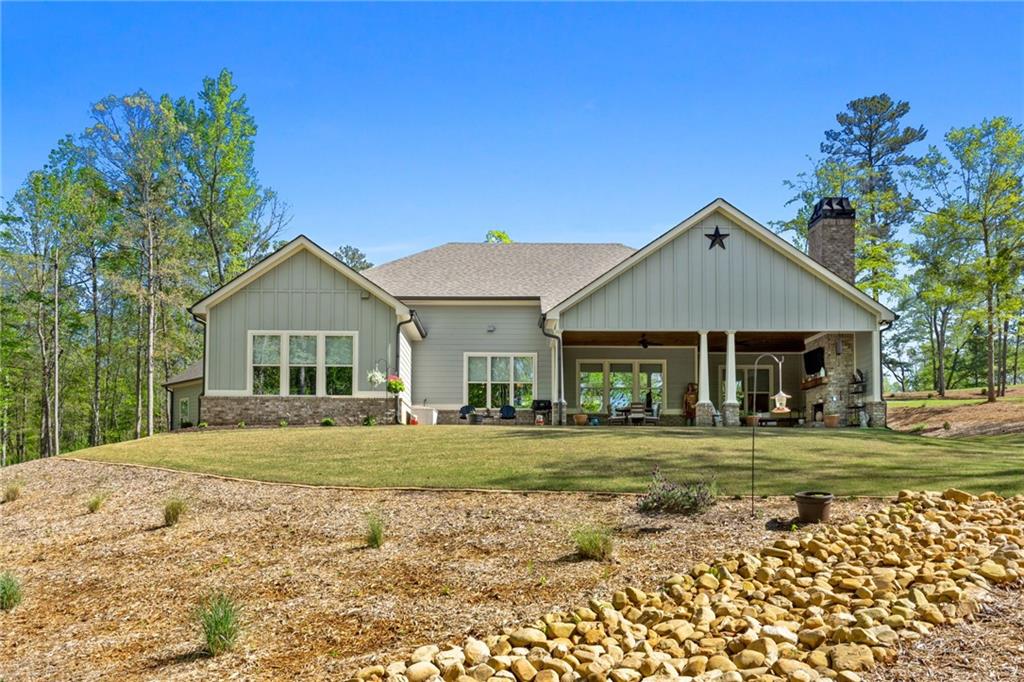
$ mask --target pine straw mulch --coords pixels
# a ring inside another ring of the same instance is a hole
[[[24,484],[20,499],[0,506],[0,570],[11,570],[21,579],[26,597],[20,606],[0,616],[0,678],[6,681],[44,679],[335,679],[371,662],[398,659],[422,643],[459,642],[468,634],[483,635],[554,609],[565,608],[630,584],[649,588],[668,575],[732,549],[756,547],[790,533],[788,523],[765,523],[794,513],[792,502],[779,498],[758,501],[759,517],[751,521],[748,501],[722,500],[711,512],[696,518],[640,515],[633,510],[634,496],[571,494],[340,490],[233,481],[207,476],[66,460],[49,460],[0,469],[0,486],[16,479]],[[226,590],[242,604],[244,632],[236,651],[216,658],[205,657],[193,615],[197,602],[215,590]],[[580,523],[605,523],[617,528],[616,560],[608,564],[577,560],[567,536]],[[364,548],[365,511],[376,509],[389,521],[386,544],[379,551]],[[180,496],[190,505],[177,527],[162,528],[162,502],[172,496]],[[883,505],[880,500],[838,500],[834,514],[840,522]],[[84,504],[98,491],[110,494],[100,512],[88,514]]]
[[[908,431],[924,423],[921,435],[939,437],[986,436],[1019,433],[1024,433],[1024,401],[1001,399],[995,403],[987,403],[944,406],[921,406],[912,402],[905,404],[889,403],[887,425],[896,431]],[[944,428],[946,421],[951,425],[949,431]]]

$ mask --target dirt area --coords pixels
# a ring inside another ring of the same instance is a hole
[[[25,600],[11,612],[0,612],[0,679],[7,681],[49,679],[321,679],[349,674],[362,665],[401,657],[422,643],[461,642],[467,633],[480,636],[556,609],[584,603],[589,595],[610,596],[612,589],[633,585],[650,588],[670,574],[733,549],[754,547],[788,534],[788,522],[779,530],[765,529],[772,517],[792,517],[795,505],[787,499],[757,500],[758,517],[751,521],[748,500],[723,500],[709,513],[698,518],[644,516],[633,511],[634,497],[610,495],[353,491],[231,481],[209,477],[95,463],[50,459],[0,470],[0,486],[15,479],[24,483],[20,499],[0,506],[0,570],[11,570],[22,580]],[[243,605],[244,633],[237,651],[215,658],[204,657],[193,613],[198,602],[214,590],[226,590]],[[577,561],[567,535],[580,523],[606,523],[618,529],[615,562]],[[367,509],[379,510],[388,520],[387,542],[379,551],[362,547]],[[178,526],[162,528],[162,505],[171,495],[183,497],[190,505]],[[835,505],[839,521],[882,505],[878,500],[843,500]],[[99,513],[87,514],[86,501],[98,491],[111,494]]]
[[[953,405],[924,405],[914,402],[939,398],[935,393],[926,391],[899,393],[889,396],[888,426],[899,431],[919,430],[922,435],[940,437],[994,435],[1016,433],[1024,433],[1024,386],[1012,386],[1007,388],[1006,396],[998,399],[997,403],[985,403]],[[944,398],[950,400],[985,400],[979,389],[949,390]],[[950,429],[943,427],[948,422]]]

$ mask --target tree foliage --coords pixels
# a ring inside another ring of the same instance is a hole
[[[373,267],[373,263],[368,260],[365,253],[358,248],[350,245],[343,245],[334,252],[334,256],[346,265],[354,270],[359,271],[365,270]]]

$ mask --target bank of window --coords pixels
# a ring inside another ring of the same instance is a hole
[[[279,335],[254,335],[252,346],[252,391],[254,395],[280,395],[280,364],[281,356],[280,351],[281,339]]]
[[[619,410],[629,407],[633,402],[648,402],[652,405],[664,405],[665,391],[665,362],[661,361],[612,360],[608,361],[581,361],[578,365],[578,407],[588,413],[606,413],[612,408]]]
[[[337,334],[314,332],[290,334],[252,334],[252,395],[335,396],[350,396],[354,394],[356,372],[355,363],[355,336],[350,334]]]
[[[534,398],[536,369],[534,356],[530,355],[502,354],[468,355],[466,359],[467,404],[477,408],[490,408],[499,409],[506,405],[522,408],[530,406]]]

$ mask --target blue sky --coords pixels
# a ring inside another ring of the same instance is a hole
[[[377,263],[446,241],[479,241],[488,228],[503,228],[519,241],[619,241],[639,247],[718,195],[764,222],[789,215],[782,180],[802,170],[847,100],[884,91],[913,105],[909,123],[926,125],[933,143],[949,128],[1003,113],[1024,121],[1024,5],[875,4],[473,5],[4,3],[2,7],[2,189],[8,196],[63,134],[80,132],[89,122],[88,105],[103,96],[136,90],[194,96],[204,75],[231,68],[258,122],[257,163],[262,178],[293,207],[289,234],[305,233],[327,247],[355,243]]]

